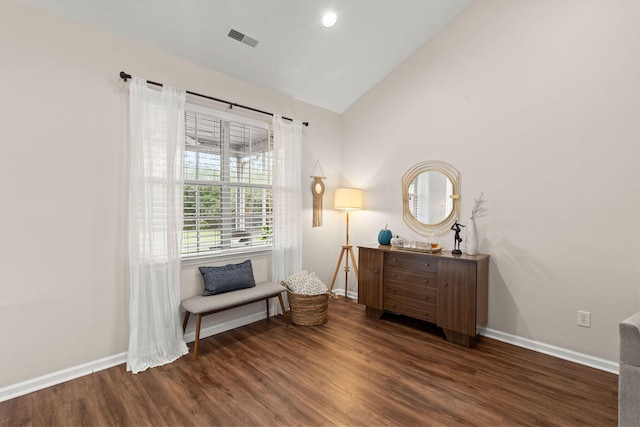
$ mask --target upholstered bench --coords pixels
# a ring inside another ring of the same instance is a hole
[[[281,307],[286,325],[289,325],[282,296],[282,292],[287,291],[281,284],[273,282],[263,282],[251,287],[208,296],[196,296],[188,298],[182,301],[181,305],[185,312],[183,324],[183,333],[185,330],[191,313],[197,315],[197,321],[195,333],[194,354],[194,359],[197,359],[199,347],[199,341],[202,317],[262,300],[266,301],[267,319],[269,316],[269,299],[277,296]]]

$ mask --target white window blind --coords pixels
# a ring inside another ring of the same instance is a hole
[[[271,129],[267,124],[249,122],[221,113],[188,108],[185,120],[186,133],[184,167],[185,180],[184,201],[183,256],[212,255],[263,250],[271,247],[273,208],[272,182],[273,146]]]

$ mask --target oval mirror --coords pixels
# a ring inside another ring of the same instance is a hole
[[[458,218],[459,214],[459,195],[460,191],[459,174],[457,170],[447,163],[439,161],[426,161],[415,165],[405,173],[402,180],[403,202],[403,216],[406,224],[418,233],[427,236],[436,236],[446,234]]]

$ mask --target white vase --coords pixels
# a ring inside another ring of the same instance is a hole
[[[465,253],[468,255],[477,255],[478,251],[478,240],[476,224],[474,219],[470,219],[466,229]]]

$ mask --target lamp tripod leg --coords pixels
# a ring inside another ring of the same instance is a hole
[[[358,274],[358,269],[354,252],[352,247],[349,247],[349,252],[352,262],[355,275],[357,282]]]
[[[333,293],[333,289],[339,271],[342,263],[343,257],[345,258],[345,298],[347,298],[348,288],[348,275],[350,271],[349,258],[351,259],[353,265],[352,266],[356,276],[357,281],[358,271],[355,255],[354,254],[352,245],[343,245],[340,254],[331,282],[329,289],[329,294],[335,298],[335,294]]]
[[[334,297],[333,290],[332,292],[338,272],[340,268],[345,251],[345,248],[342,248],[339,257],[332,279],[329,290],[329,294]]]

